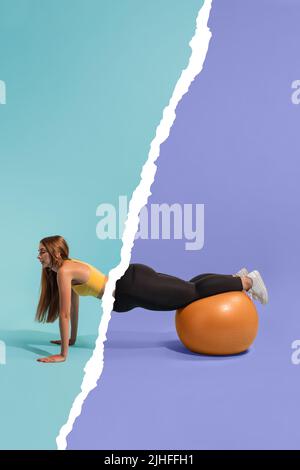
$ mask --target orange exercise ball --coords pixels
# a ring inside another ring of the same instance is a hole
[[[237,354],[246,351],[253,342],[257,334],[258,328],[258,316],[256,308],[254,304],[251,300],[244,292],[234,291],[204,298],[193,302],[183,308],[177,310],[175,319],[177,334],[184,345],[193,352],[211,355],[226,355]]]

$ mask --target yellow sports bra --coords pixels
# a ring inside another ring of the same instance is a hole
[[[88,296],[101,297],[103,294],[105,285],[107,280],[107,276],[106,276],[93,266],[89,264],[79,260],[75,259],[71,259],[71,261],[79,262],[86,265],[90,267],[90,273],[88,281],[82,284],[74,285],[71,286],[73,291],[77,293],[78,295],[83,296]]]

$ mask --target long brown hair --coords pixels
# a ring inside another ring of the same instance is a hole
[[[59,317],[59,297],[57,281],[57,273],[50,268],[43,268],[41,278],[40,299],[37,308],[35,319],[40,322],[48,323],[53,322]],[[62,236],[57,235],[55,236],[46,237],[39,241],[45,248],[49,254],[51,259],[51,264],[60,267],[65,260],[69,259],[69,248],[67,242]]]

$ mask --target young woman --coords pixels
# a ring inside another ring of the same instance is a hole
[[[91,295],[101,300],[108,277],[89,264],[69,257],[69,246],[62,236],[51,236],[42,239],[39,244],[39,250],[38,258],[42,266],[41,291],[35,319],[41,322],[53,322],[59,317],[60,335],[61,339],[50,342],[61,346],[60,354],[37,359],[41,362],[62,362],[66,360],[69,346],[75,343],[77,335],[79,303],[79,296]],[[130,264],[123,276],[116,283],[114,308],[115,312],[125,312],[137,307],[160,311],[164,310],[168,311],[180,308],[198,299],[230,291],[247,291],[250,296],[264,304],[268,302],[268,294],[263,281],[257,270],[249,273],[245,267],[235,275],[202,274],[193,278],[189,281],[185,281],[173,276],[156,272],[151,268],[142,264]],[[69,326],[71,322],[71,330],[69,334]]]

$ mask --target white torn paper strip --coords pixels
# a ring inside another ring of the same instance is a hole
[[[160,146],[168,137],[176,116],[175,112],[178,104],[195,78],[202,70],[211,37],[211,33],[208,27],[208,23],[212,0],[205,0],[203,5],[199,11],[197,18],[195,34],[189,44],[192,50],[188,65],[182,72],[174,90],[168,106],[164,109],[162,118],[156,130],[156,134],[151,144],[147,160],[142,169],[140,182],[133,194],[129,206],[129,210],[122,238],[121,259],[120,264],[109,272],[109,277],[102,300],[103,313],[99,327],[98,336],[92,356],[86,364],[80,392],[75,399],[71,408],[67,422],[61,428],[56,440],[58,450],[65,450],[67,446],[67,436],[72,430],[74,422],[81,412],[83,404],[90,391],[95,388],[103,370],[104,362],[104,344],[113,306],[114,299],[113,294],[116,282],[124,273],[130,264],[131,252],[139,223],[139,214],[141,210],[147,203],[148,198],[151,194],[150,189],[155,177],[157,168],[155,162],[159,156]]]

